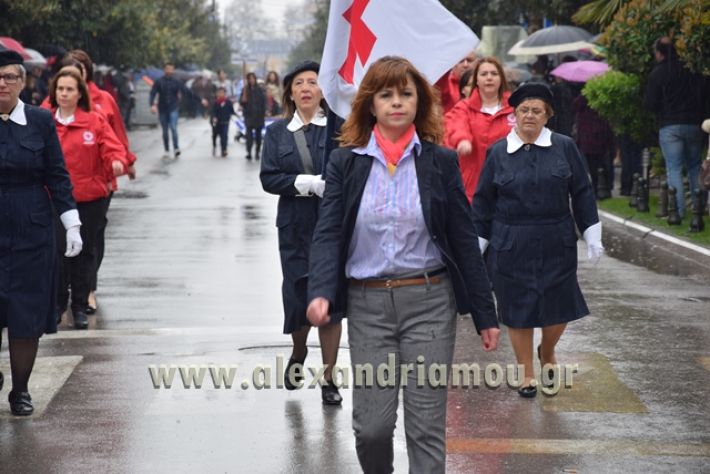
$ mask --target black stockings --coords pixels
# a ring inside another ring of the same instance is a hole
[[[34,364],[38,348],[39,338],[14,338],[9,340],[9,345],[10,359],[12,378],[12,392],[28,392],[28,383]],[[2,341],[0,336],[0,347]]]

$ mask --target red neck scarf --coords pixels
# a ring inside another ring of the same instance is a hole
[[[222,97],[224,98],[216,98],[215,100],[216,104],[220,106],[224,103],[226,102],[226,97]]]
[[[382,151],[385,157],[390,175],[393,175],[399,161],[402,157],[405,149],[413,139],[416,129],[412,123],[402,136],[394,142],[391,141],[383,136],[377,124],[376,124],[373,130],[377,144]]]

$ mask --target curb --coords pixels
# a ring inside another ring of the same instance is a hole
[[[616,258],[662,273],[680,276],[699,276],[705,279],[710,279],[710,249],[689,242],[618,216],[599,210],[598,212],[604,228],[604,244],[608,254]]]

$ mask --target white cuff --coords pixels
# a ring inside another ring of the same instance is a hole
[[[481,255],[483,255],[487,248],[489,244],[489,240],[479,236],[478,239],[478,243]]]
[[[314,181],[317,176],[305,174],[301,174],[297,176],[294,185],[300,196],[310,196],[311,194],[312,186]]]
[[[65,212],[60,215],[60,219],[66,231],[67,230],[72,227],[77,226],[81,226],[81,222],[79,216],[78,210],[72,209]]]

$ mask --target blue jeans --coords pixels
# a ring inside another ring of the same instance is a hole
[[[226,152],[227,150],[229,140],[228,135],[228,131],[230,123],[226,122],[227,123],[218,123],[213,129],[213,147],[216,147],[216,139],[219,135],[221,149],[222,153]]]
[[[177,132],[178,110],[176,109],[172,111],[159,111],[159,119],[162,130],[163,142],[165,151],[169,152],[169,145],[168,128],[172,135],[174,151],[179,149]]]
[[[700,125],[684,124],[675,124],[662,127],[659,131],[659,143],[665,160],[669,186],[674,187],[677,191],[676,196],[679,214],[684,217],[685,211],[685,200],[682,179],[682,170],[685,166],[689,180],[691,193],[695,192],[699,187],[698,177],[701,164],[701,156],[703,144],[703,132]]]

